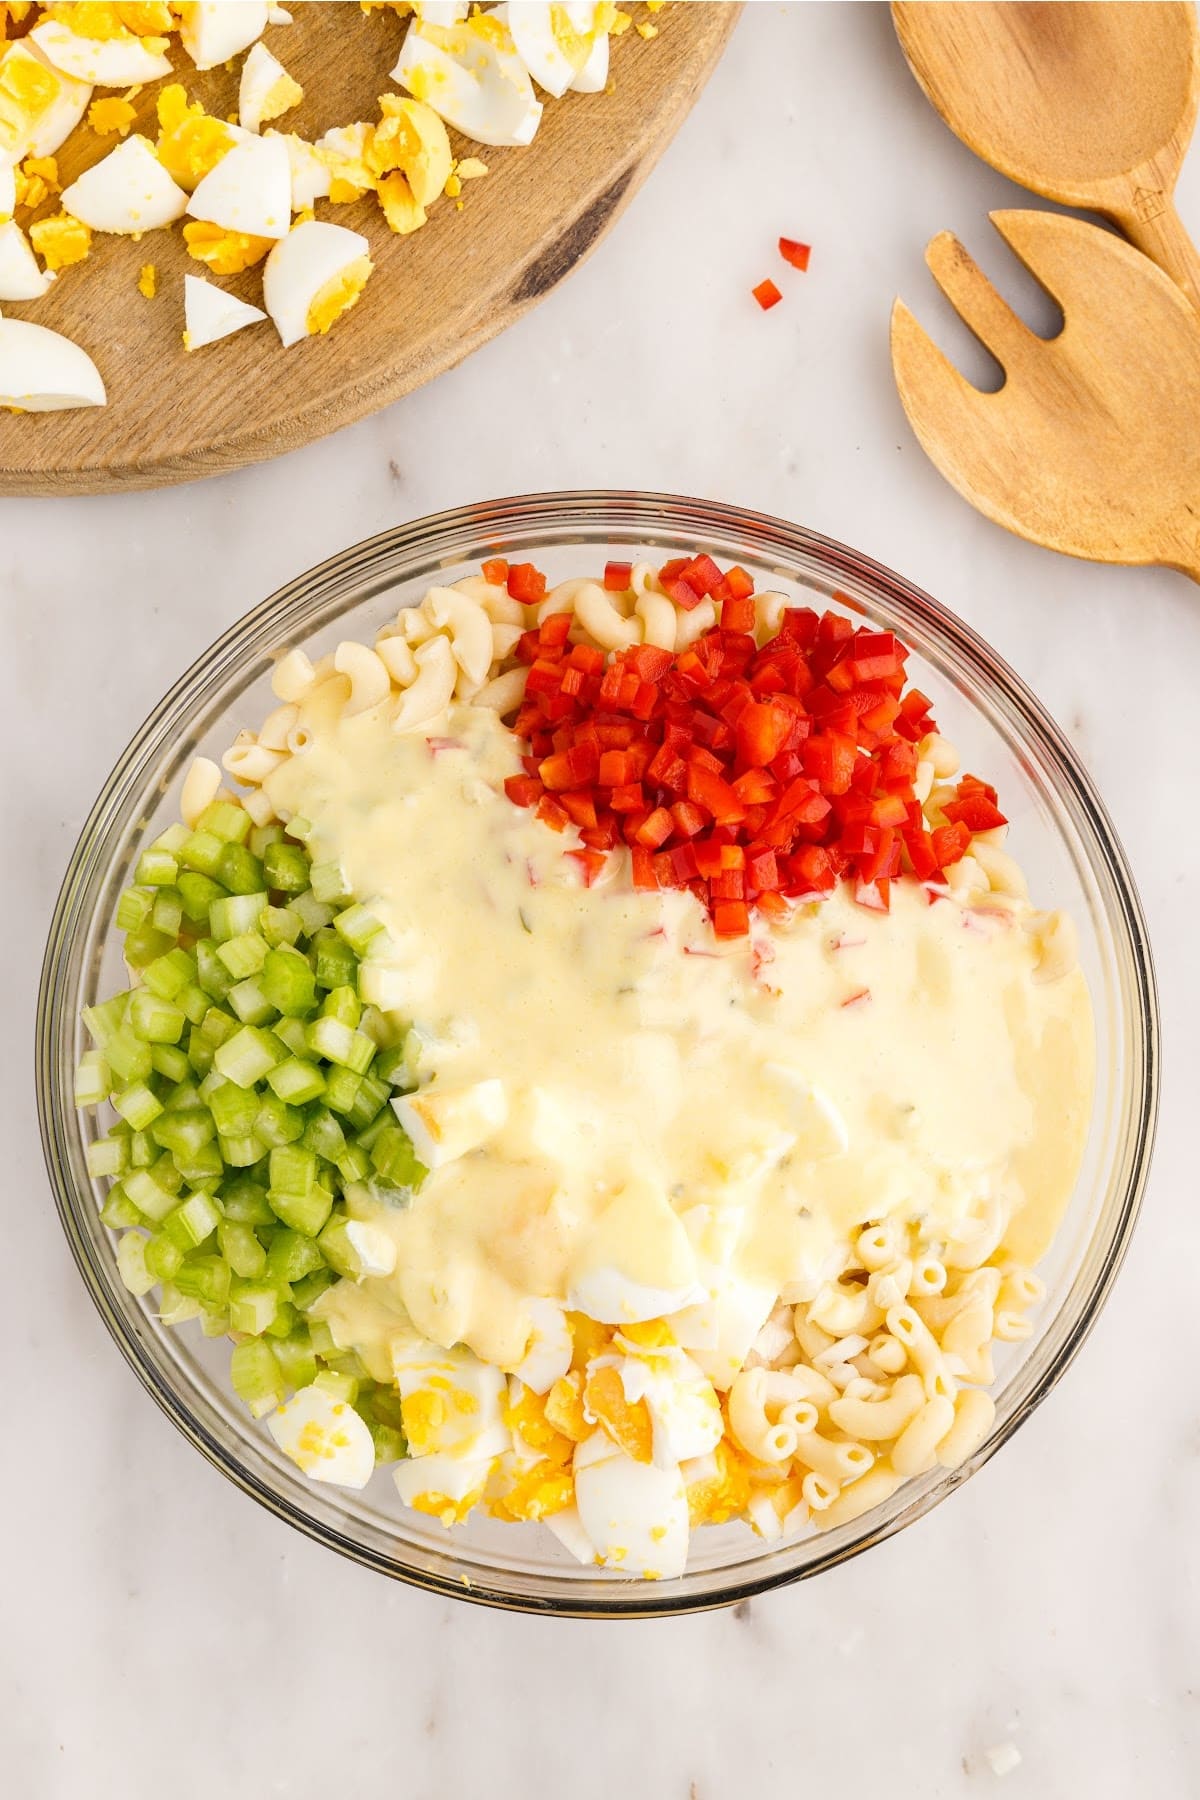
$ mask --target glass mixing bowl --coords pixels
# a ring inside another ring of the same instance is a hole
[[[226,633],[179,681],[131,741],[92,809],[66,873],[45,952],[38,1021],[38,1099],[45,1154],[64,1228],[84,1280],[114,1339],[151,1394],[189,1440],[239,1487],[287,1522],[367,1566],[435,1591],[511,1608],[575,1615],[641,1616],[717,1606],[831,1567],[919,1518],[986,1462],[1050,1390],[1083,1343],[1107,1295],[1130,1239],[1149,1165],[1157,1102],[1158,1030],[1152,967],[1141,908],[1115,831],[1068,742],[1017,676],[955,616],[891,572],[848,548],[778,519],[715,504],[666,495],[581,491],[510,499],[454,510],[394,529],[340,554],[281,590]],[[384,1470],[360,1493],[309,1484],[240,1405],[227,1382],[228,1345],[203,1340],[196,1325],[170,1331],[123,1288],[84,1157],[92,1121],[72,1106],[72,1072],[82,1046],[79,1009],[125,984],[113,914],[141,838],[177,818],[180,777],[197,751],[217,757],[243,725],[255,725],[269,712],[272,655],[298,643],[315,659],[344,637],[371,638],[399,604],[419,599],[428,584],[459,579],[491,555],[534,561],[555,580],[647,551],[662,557],[700,550],[750,569],[759,587],[783,588],[819,605],[830,596],[911,645],[910,677],[935,700],[940,724],[971,768],[996,784],[1012,822],[1011,840],[1039,905],[1066,909],[1076,921],[1097,1024],[1097,1087],[1093,1122],[1078,1186],[1052,1252],[1039,1269],[1049,1288],[1031,1340],[999,1349],[995,1428],[963,1468],[914,1479],[871,1514],[829,1532],[768,1546],[740,1523],[695,1532],[689,1568],[678,1581],[636,1581],[576,1565],[543,1529],[474,1518],[452,1533],[402,1508]]]

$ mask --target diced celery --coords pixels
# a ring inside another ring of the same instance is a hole
[[[85,1158],[89,1175],[94,1179],[119,1178],[127,1171],[130,1165],[129,1141],[123,1137],[107,1137],[89,1142],[86,1147]]]
[[[404,1050],[402,1045],[396,1045],[382,1050],[377,1056],[372,1067],[372,1074],[393,1086],[406,1087],[409,1081]]]
[[[243,895],[262,891],[265,881],[263,866],[257,857],[244,846],[231,844],[225,848],[218,865],[218,877],[231,894]]]
[[[164,1043],[155,1043],[152,1048],[152,1065],[154,1072],[164,1077],[173,1084],[185,1080],[191,1071],[186,1053],[176,1046]]]
[[[197,1025],[202,1021],[210,1005],[210,997],[197,982],[189,981],[174,999],[192,1025]]]
[[[148,1172],[156,1183],[166,1191],[175,1196],[181,1193],[183,1182],[170,1154],[164,1152],[158,1156]]]
[[[332,929],[326,928],[314,934],[310,946],[315,955],[315,969],[317,984],[329,990],[344,986],[357,990],[357,959],[349,947]]]
[[[299,919],[290,909],[267,906],[262,916],[261,929],[269,945],[274,948],[285,945],[294,946],[302,933],[302,927]]]
[[[371,1072],[361,1078],[347,1114],[348,1124],[360,1132],[369,1127],[385,1106],[391,1091],[385,1083],[376,1079],[373,1064]]]
[[[214,1138],[216,1129],[211,1113],[205,1108],[196,1106],[191,1108],[170,1110],[153,1123],[152,1134],[161,1147],[177,1154],[192,1155]]]
[[[363,1079],[348,1069],[335,1067],[326,1074],[325,1104],[333,1111],[347,1116],[354,1107]]]
[[[365,952],[367,946],[382,928],[380,921],[362,904],[353,904],[336,915],[333,921],[333,928],[360,958]]]
[[[261,859],[269,846],[282,842],[285,835],[283,827],[277,820],[265,825],[254,825],[249,833],[248,846],[255,856]]]
[[[402,1460],[407,1456],[407,1443],[402,1431],[391,1425],[381,1423],[374,1419],[368,1419],[367,1422],[372,1438],[377,1466],[391,1463]]]
[[[288,894],[300,894],[309,888],[309,858],[298,845],[277,841],[266,846],[262,853],[263,866],[267,885],[272,889]]]
[[[334,916],[335,908],[319,901],[309,888],[293,897],[290,903],[290,910],[300,919],[305,935],[311,938],[328,925]]]
[[[141,852],[135,873],[135,881],[139,886],[164,887],[173,885],[179,872],[176,857],[164,850],[149,847]]]
[[[256,1418],[264,1416],[284,1397],[285,1385],[281,1371],[271,1346],[253,1334],[249,1341],[236,1345],[232,1353],[230,1369],[231,1385]],[[234,1309],[231,1305],[230,1312],[234,1330],[246,1330],[245,1324],[236,1324]]]
[[[201,1104],[200,1090],[192,1077],[190,1067],[188,1073],[181,1081],[176,1083],[165,1093],[160,1095],[167,1111],[183,1111]]]
[[[266,1274],[271,1282],[288,1284],[301,1280],[324,1266],[321,1251],[311,1237],[305,1236],[293,1229],[281,1228],[275,1232],[266,1255]]]
[[[195,957],[179,946],[157,959],[145,967],[142,977],[145,989],[165,1001],[172,1001],[179,1005],[181,993],[195,980],[196,966]]]
[[[242,806],[230,800],[214,800],[204,810],[197,821],[197,829],[211,833],[226,843],[243,843],[249,834],[253,822]]]
[[[140,970],[173,947],[174,939],[144,924],[137,931],[127,934],[123,947],[124,959],[131,969]]]
[[[269,1190],[269,1201],[277,1217],[285,1224],[309,1237],[316,1237],[324,1227],[330,1215],[333,1197],[329,1189],[317,1183],[303,1196],[292,1193],[280,1193],[273,1188]]]
[[[295,1017],[309,1012],[315,1003],[316,983],[313,971],[304,955],[290,948],[275,948],[267,952],[262,971],[263,991],[274,1008],[284,1015]]]
[[[268,953],[268,946],[264,938],[256,931],[246,931],[219,944],[217,954],[225,968],[234,979],[239,981],[261,972]]]
[[[77,1107],[91,1107],[99,1104],[111,1093],[112,1083],[111,1071],[104,1056],[99,1050],[84,1052],[76,1068],[74,1082],[74,1101]]]
[[[238,982],[230,992],[227,1000],[241,1023],[249,1025],[266,1025],[276,1017],[276,1009],[265,995],[260,976],[252,976]]]
[[[268,1093],[261,1096],[260,1108],[253,1128],[257,1136],[272,1149],[294,1143],[305,1132],[305,1118],[300,1109],[286,1104],[273,1093]]]
[[[188,1037],[187,1050],[188,1061],[194,1072],[205,1077],[212,1068],[214,1049],[210,1042],[206,1039],[199,1026],[193,1025]]]
[[[267,1253],[251,1225],[227,1216],[222,1218],[217,1228],[218,1240],[222,1252],[235,1276],[244,1279],[255,1279],[261,1276],[266,1266]]]
[[[325,1160],[336,1163],[346,1150],[346,1140],[342,1128],[337,1119],[326,1107],[316,1107],[311,1113],[303,1128],[303,1144]]]
[[[112,1096],[112,1103],[115,1109],[136,1131],[145,1129],[163,1110],[162,1105],[150,1087],[143,1081],[137,1081]]]
[[[219,1141],[220,1150],[226,1164],[234,1168],[250,1168],[260,1162],[267,1155],[268,1147],[255,1133],[234,1136],[220,1136]]]
[[[334,1018],[323,1016],[312,1021],[307,1028],[307,1040],[311,1050],[333,1062],[359,1075],[365,1074],[375,1056],[375,1046],[372,1040]]]
[[[255,1226],[276,1224],[275,1216],[268,1204],[266,1186],[248,1175],[240,1175],[223,1182],[220,1195],[226,1218]]]
[[[173,1278],[176,1286],[183,1295],[199,1299],[203,1305],[210,1307],[224,1307],[229,1301],[231,1276],[229,1267],[221,1256],[202,1252],[186,1254],[182,1265]]]
[[[371,1172],[371,1163],[367,1151],[359,1144],[349,1144],[335,1161],[338,1174],[344,1184],[360,1183],[366,1180]]]
[[[320,1070],[314,1063],[292,1056],[269,1072],[266,1079],[275,1094],[290,1105],[300,1106],[319,1097],[325,1091],[325,1080]],[[276,1035],[282,1035],[277,1025]]]
[[[176,1044],[183,1034],[186,1021],[183,1012],[171,1002],[160,998],[143,987],[134,992],[129,1009],[129,1026],[144,1042]]]
[[[273,1035],[256,1026],[244,1026],[217,1049],[214,1059],[215,1067],[229,1080],[244,1088],[250,1088],[285,1058],[284,1048]]]
[[[182,1294],[171,1281],[161,1283],[158,1316],[162,1323],[173,1327],[200,1316],[203,1309],[199,1300]]]
[[[124,890],[120,896],[115,911],[115,922],[118,929],[125,932],[136,930],[148,919],[153,908],[154,894],[144,889],[131,887]]]
[[[350,900],[351,893],[341,866],[338,862],[329,861],[313,864],[310,875],[312,892],[317,900],[324,903],[337,903]]]
[[[191,833],[178,852],[178,860],[185,871],[196,872],[212,878],[216,876],[225,842],[213,832],[198,830]]]
[[[273,1338],[285,1338],[299,1328],[300,1317],[294,1305],[288,1300],[281,1300],[276,1316],[266,1328],[266,1333]]]
[[[196,953],[199,986],[214,1000],[219,1002],[224,1000],[233,984],[233,979],[217,955],[216,946],[210,939],[203,939],[196,944]]]
[[[270,1188],[272,1195],[287,1195],[303,1198],[309,1194],[318,1178],[317,1156],[310,1150],[295,1146],[284,1146],[272,1150],[270,1157]]]
[[[322,1002],[321,1011],[322,1016],[336,1019],[353,1029],[357,1028],[361,1019],[362,1007],[355,990],[348,986],[341,986],[330,991]]]
[[[293,1301],[302,1312],[307,1311],[313,1303],[337,1278],[333,1270],[323,1266],[292,1284]]]
[[[145,1249],[145,1264],[153,1279],[159,1281],[172,1281],[183,1262],[185,1250],[162,1230],[149,1239]]]
[[[194,1193],[172,1211],[163,1222],[163,1231],[186,1251],[195,1249],[214,1233],[221,1220],[219,1205],[207,1195]]]
[[[325,1367],[315,1376],[315,1383],[335,1399],[353,1405],[358,1397],[359,1381],[355,1376],[338,1372]]]
[[[125,1288],[137,1298],[147,1293],[154,1284],[156,1278],[149,1270],[146,1259],[147,1239],[136,1231],[125,1231],[118,1242],[116,1256],[118,1272]]]
[[[143,1222],[143,1216],[125,1192],[122,1183],[116,1183],[109,1191],[99,1212],[100,1221],[111,1229],[119,1229],[139,1225]]]
[[[358,1028],[371,1038],[379,1049],[395,1047],[396,1032],[384,1013],[374,1004],[364,1004]]]
[[[296,814],[289,819],[287,830],[288,836],[302,844],[307,844],[308,840],[313,833],[314,828],[311,821],[302,815]]]
[[[146,1128],[133,1131],[130,1141],[130,1157],[132,1167],[136,1169],[149,1169],[159,1158],[159,1148]]]
[[[331,1330],[324,1319],[312,1319],[308,1321],[311,1340],[315,1354],[324,1357],[336,1352],[336,1347]],[[306,1278],[306,1281],[315,1281],[317,1276]]]
[[[253,1338],[258,1337],[276,1318],[280,1304],[278,1293],[272,1285],[235,1281],[231,1285],[229,1307],[232,1330],[246,1333]],[[246,1399],[234,1374],[234,1387]]]
[[[82,1020],[95,1045],[102,1051],[124,1023],[130,995],[126,992],[115,995],[106,1001],[84,1009]]]
[[[282,1041],[293,1056],[305,1061],[308,1053],[306,1027],[303,1019],[286,1017],[277,1020],[272,1027],[274,1034]]]
[[[201,1023],[201,1029],[205,1038],[216,1048],[234,1036],[238,1029],[238,1022],[232,1015],[216,1006],[209,1006]]]
[[[336,1214],[331,1217],[319,1234],[317,1242],[327,1262],[342,1276],[357,1280],[362,1276],[362,1265],[359,1257],[346,1233],[346,1216]]]
[[[198,872],[189,872],[181,875],[176,883],[187,918],[202,925],[207,922],[210,907],[213,902],[223,897],[225,889],[209,876]]]
[[[209,925],[212,937],[219,944],[241,934],[257,930],[262,911],[268,903],[268,894],[260,891],[247,894],[229,895],[212,903],[209,910]]]
[[[183,908],[181,895],[176,887],[166,887],[159,890],[151,913],[151,923],[156,930],[171,938],[177,937],[182,927],[183,919]]]
[[[403,1188],[418,1188],[426,1177],[428,1171],[417,1159],[411,1140],[398,1123],[390,1123],[380,1133],[371,1149],[371,1160],[379,1180],[388,1185]]]
[[[177,1151],[173,1153],[173,1160],[180,1177],[190,1188],[210,1190],[218,1186],[225,1174],[225,1164],[218,1142],[214,1141],[189,1152]]]
[[[151,842],[154,849],[176,855],[189,835],[189,828],[181,822],[174,822],[163,831]]]
[[[301,1325],[287,1336],[273,1341],[273,1346],[280,1369],[288,1386],[293,1389],[298,1389],[311,1385],[317,1373],[317,1365],[308,1331]]]
[[[105,1047],[105,1055],[114,1076],[123,1083],[146,1080],[152,1071],[151,1047],[127,1025],[123,1025],[111,1035]]]
[[[205,1308],[200,1320],[202,1335],[207,1338],[217,1338],[227,1336],[230,1329],[230,1319],[228,1310],[224,1309]]]

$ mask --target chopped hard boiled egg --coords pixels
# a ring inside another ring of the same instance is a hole
[[[351,1220],[346,1223],[346,1235],[358,1258],[363,1277],[380,1277],[390,1275],[396,1266],[397,1254],[395,1242],[379,1227],[366,1222]],[[259,318],[266,317],[256,309],[250,309]]]
[[[200,102],[188,103],[184,87],[172,83],[159,94],[157,104],[160,134],[156,152],[163,165],[181,187],[191,193],[237,142],[251,135],[240,127],[207,114]]]
[[[210,268],[214,274],[226,276],[239,273],[261,261],[272,247],[272,240],[247,233],[228,231],[219,226],[197,221],[191,221],[183,226],[183,235],[190,255]]]
[[[380,100],[381,122],[373,130],[366,152],[367,165],[380,177],[396,169],[403,174],[419,207],[427,207],[441,195],[454,163],[445,124],[433,109],[414,99],[386,94]]]
[[[375,1459],[374,1446],[368,1426],[351,1405],[315,1383],[299,1390],[267,1419],[268,1428],[279,1446],[311,1480],[357,1489],[365,1486],[374,1470]]]
[[[394,1480],[402,1502],[414,1510],[434,1517],[447,1529],[464,1521],[481,1497],[495,1461],[493,1456],[463,1457],[440,1454],[407,1457],[394,1470]]]
[[[504,18],[511,32],[516,52],[537,84],[553,97],[559,98],[567,91],[584,67],[592,48],[594,6],[566,6],[542,0],[520,0],[503,8]]]
[[[0,47],[0,159],[14,162],[27,155],[45,156],[55,153],[83,116],[93,93],[90,85],[53,68],[37,46],[24,39]]]
[[[185,207],[191,218],[267,239],[285,239],[291,224],[291,174],[287,148],[280,137],[257,137],[248,134],[235,144],[199,183]]]
[[[575,1493],[580,1523],[602,1564],[626,1574],[652,1578],[671,1578],[682,1574],[686,1561],[689,1536],[688,1497],[679,1467],[666,1469],[635,1460],[614,1446],[604,1433],[597,1432],[577,1448],[574,1459]]]
[[[464,1457],[495,1456],[509,1449],[511,1440],[502,1418],[502,1403],[506,1393],[505,1377],[495,1366],[481,1362],[470,1352],[461,1348],[448,1350],[416,1337],[403,1336],[393,1342],[392,1357],[395,1382],[401,1397],[402,1419],[411,1454],[418,1457],[440,1452]]]
[[[243,64],[239,89],[239,121],[246,130],[257,132],[263,123],[281,116],[303,100],[303,89],[288,73],[282,64],[262,42],[253,45]]]
[[[11,219],[16,207],[16,185],[14,167],[9,164],[0,163],[0,222]]]
[[[602,1323],[625,1324],[666,1317],[704,1297],[697,1282],[694,1255],[684,1225],[662,1190],[649,1180],[637,1176],[612,1199],[581,1242],[569,1269],[568,1307]],[[638,1245],[638,1267],[634,1271],[624,1265],[629,1245]]]
[[[279,134],[268,130],[266,137],[281,135],[287,148],[292,186],[292,208],[295,213],[310,208],[317,199],[329,196],[331,179],[329,166],[312,143],[296,134]]]
[[[266,314],[200,277],[184,275],[185,330],[184,341],[186,350],[192,351],[220,340],[254,323],[265,320]]]
[[[92,359],[77,345],[63,335],[24,320],[0,319],[0,405],[28,412],[61,410],[107,404],[104,384]]]
[[[165,53],[167,44],[166,38],[140,37],[132,34],[103,39],[81,36],[56,20],[47,19],[33,29],[29,37],[57,69],[77,80],[100,86],[122,88],[159,79],[171,73],[172,65]]]
[[[588,55],[583,65],[570,84],[570,91],[587,94],[604,92],[607,86],[609,73],[609,37],[606,30],[600,29],[593,33]],[[574,12],[581,9],[569,7],[568,11]]]
[[[504,1125],[508,1116],[508,1101],[503,1082],[494,1078],[464,1087],[436,1086],[392,1101],[397,1119],[411,1139],[417,1159],[428,1169],[440,1168],[488,1142]]]
[[[541,1298],[529,1300],[530,1336],[523,1357],[512,1372],[535,1394],[546,1395],[557,1380],[565,1376],[571,1365],[573,1346],[569,1325],[562,1307],[552,1300]]]
[[[182,216],[187,206],[187,196],[157,159],[147,138],[134,134],[71,184],[62,195],[63,209],[93,229],[116,234],[132,235],[167,226]]]
[[[0,301],[21,301],[41,298],[49,289],[54,278],[40,269],[25,234],[14,219],[0,225]]]
[[[234,5],[228,0],[200,0],[181,6],[180,36],[183,47],[199,71],[208,70],[228,61],[259,40],[269,21],[268,0],[238,0]]]
[[[30,226],[29,239],[48,270],[56,271],[85,260],[91,249],[91,232],[86,224],[66,213],[61,213],[39,220]]]
[[[695,1361],[676,1346],[648,1347],[640,1345],[632,1335],[628,1340],[619,1334],[616,1342],[626,1353],[617,1363],[626,1399],[631,1403],[645,1401],[653,1433],[653,1462],[664,1469],[712,1451],[723,1435],[724,1423],[715,1388]]]
[[[481,143],[497,146],[529,144],[536,133],[544,109],[536,98],[525,65],[517,55],[507,26],[493,14],[484,14],[448,29],[414,19],[391,77],[417,99],[424,102],[454,128]]]

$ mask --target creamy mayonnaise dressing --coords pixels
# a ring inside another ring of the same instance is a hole
[[[389,1005],[411,1024],[412,1081],[432,1093],[500,1078],[508,1116],[489,1141],[435,1170],[409,1204],[354,1203],[396,1243],[395,1273],[331,1289],[321,1307],[340,1341],[354,1345],[381,1379],[390,1379],[387,1340],[406,1320],[439,1345],[466,1344],[485,1360],[512,1368],[529,1340],[531,1296],[569,1299],[610,1272],[671,1300],[699,1300],[718,1263],[788,1299],[810,1299],[862,1222],[893,1214],[921,1223],[922,1237],[952,1245],[1001,1216],[1012,1253],[1027,1261],[1044,1250],[1069,1197],[1083,1152],[1093,1077],[1093,1022],[1082,972],[1037,981],[1038,947],[1021,902],[968,906],[899,880],[888,915],[862,910],[842,891],[745,940],[720,942],[691,894],[634,892],[618,857],[595,888],[585,889],[567,841],[504,797],[502,779],[520,770],[518,740],[485,708],[454,706],[433,730],[399,736],[381,711],[318,721],[310,746],[278,769],[265,785],[280,817],[307,819],[313,857],[340,862],[351,890],[383,921]]]

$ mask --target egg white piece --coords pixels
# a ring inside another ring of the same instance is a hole
[[[452,50],[428,37],[420,20],[414,19],[407,33],[392,78],[466,136],[478,142],[497,147],[529,144],[537,132],[543,109],[535,95],[527,70],[515,51],[498,44],[469,24],[452,27]]]
[[[411,1139],[417,1159],[428,1169],[440,1168],[488,1142],[503,1127],[508,1115],[508,1101],[504,1083],[495,1077],[459,1088],[441,1084],[392,1101],[392,1108],[398,1120]]]
[[[570,84],[570,91],[581,93],[598,93],[606,90],[609,74],[609,33],[600,29],[593,36],[587,59]],[[581,9],[568,7],[569,14]]]
[[[14,406],[27,411],[52,411],[106,405],[106,392],[101,375],[89,355],[67,337],[28,321],[0,318],[0,406]]]
[[[568,1295],[568,1308],[598,1322],[618,1325],[642,1322],[659,1317],[669,1317],[703,1297],[703,1290],[692,1284],[676,1288],[657,1287],[634,1281],[618,1268],[610,1265],[587,1268],[572,1281]]]
[[[545,1516],[542,1522],[576,1561],[584,1565],[595,1564],[595,1551],[582,1523],[577,1507],[573,1505]]]
[[[193,351],[229,336],[249,325],[266,320],[266,314],[200,276],[184,275],[184,292],[186,349]]]
[[[405,1430],[413,1455],[496,1456],[511,1448],[511,1434],[503,1422],[502,1407],[507,1388],[505,1377],[495,1366],[482,1363],[466,1348],[447,1349],[405,1333],[392,1340],[393,1375],[401,1398]]]
[[[15,220],[11,219],[0,225],[0,301],[22,301],[42,298],[49,290],[55,278],[52,274],[41,269],[25,234]]]
[[[183,216],[188,197],[159,163],[147,139],[135,133],[66,188],[60,198],[63,209],[93,229],[114,234],[133,235],[167,226]]]
[[[555,18],[562,10],[546,0],[515,0],[515,4],[508,4],[496,9],[493,16],[502,13],[512,35],[517,54],[536,83],[554,98],[562,97],[580,70],[567,53],[555,28]]]
[[[91,84],[76,80],[53,66],[43,52],[28,39],[19,39],[5,47],[0,42],[0,65],[10,64],[14,73],[19,77],[19,64],[31,61],[43,70],[50,69],[58,84],[58,90],[49,107],[11,141],[0,142],[0,154],[12,162],[19,161],[27,155],[41,157],[54,154],[82,119],[93,93]]]
[[[573,1351],[572,1338],[563,1308],[553,1300],[536,1297],[525,1302],[530,1320],[531,1334],[524,1356],[512,1372],[537,1395],[544,1395],[570,1368]]]
[[[582,1526],[599,1559],[622,1574],[671,1578],[681,1575],[686,1564],[689,1536],[688,1504],[683,1479],[678,1467],[667,1469],[637,1462],[618,1449],[599,1431],[577,1448],[574,1459],[576,1505]]]
[[[469,9],[468,0],[416,0],[413,10],[421,22],[447,27],[454,25],[466,19]]]
[[[697,1363],[718,1390],[726,1390],[742,1367],[747,1355],[777,1303],[778,1295],[773,1288],[745,1281],[726,1270],[710,1271],[711,1286],[704,1299],[672,1318],[672,1331],[679,1344],[690,1351]]]
[[[292,211],[297,212],[311,207],[316,199],[329,196],[331,178],[329,168],[318,153],[316,146],[297,134],[279,133],[268,129],[264,137],[281,136],[287,148],[292,188]]]
[[[381,1277],[391,1274],[396,1267],[397,1253],[395,1243],[381,1227],[363,1221],[349,1220],[346,1226],[346,1235],[353,1247],[361,1265],[363,1277]],[[257,313],[257,318],[265,318],[265,314]]]
[[[291,226],[291,172],[287,149],[281,138],[247,136],[235,144],[198,184],[185,209],[194,218],[232,230],[267,238],[283,240]]]
[[[106,87],[123,87],[154,81],[172,73],[170,58],[149,48],[146,40],[140,37],[93,39],[81,36],[56,20],[47,20],[35,27],[29,36],[55,68],[79,81]]]
[[[631,1403],[644,1399],[652,1422],[652,1459],[659,1468],[669,1468],[712,1451],[723,1435],[723,1418],[714,1386],[693,1359],[677,1349],[626,1354],[618,1363],[625,1398]],[[631,1345],[625,1347],[632,1352],[637,1348]]]
[[[258,132],[273,91],[279,83],[288,81],[290,77],[283,65],[261,41],[253,46],[244,61],[240,77],[238,111],[240,124],[249,132]],[[291,108],[279,106],[273,116],[278,116]]]
[[[355,1489],[364,1488],[373,1472],[375,1461],[372,1437],[366,1424],[350,1404],[316,1384],[300,1389],[267,1419],[268,1429],[282,1451],[312,1480]]]
[[[319,291],[351,263],[369,254],[368,240],[360,234],[323,221],[302,221],[269,253],[264,270],[264,302],[286,348],[308,336],[308,312]]]
[[[201,0],[188,8],[181,22],[181,43],[198,70],[207,70],[226,62],[247,48],[262,36],[268,22],[270,10],[266,0]]]
[[[293,15],[281,5],[270,3],[268,7],[268,23],[272,25],[291,25],[293,21]]]
[[[396,1466],[393,1479],[403,1504],[436,1516],[445,1502],[451,1511],[472,1496],[481,1494],[496,1460],[488,1455],[462,1457],[436,1453],[407,1457]]]
[[[15,211],[15,172],[12,165],[0,163],[0,222],[11,219]]]

